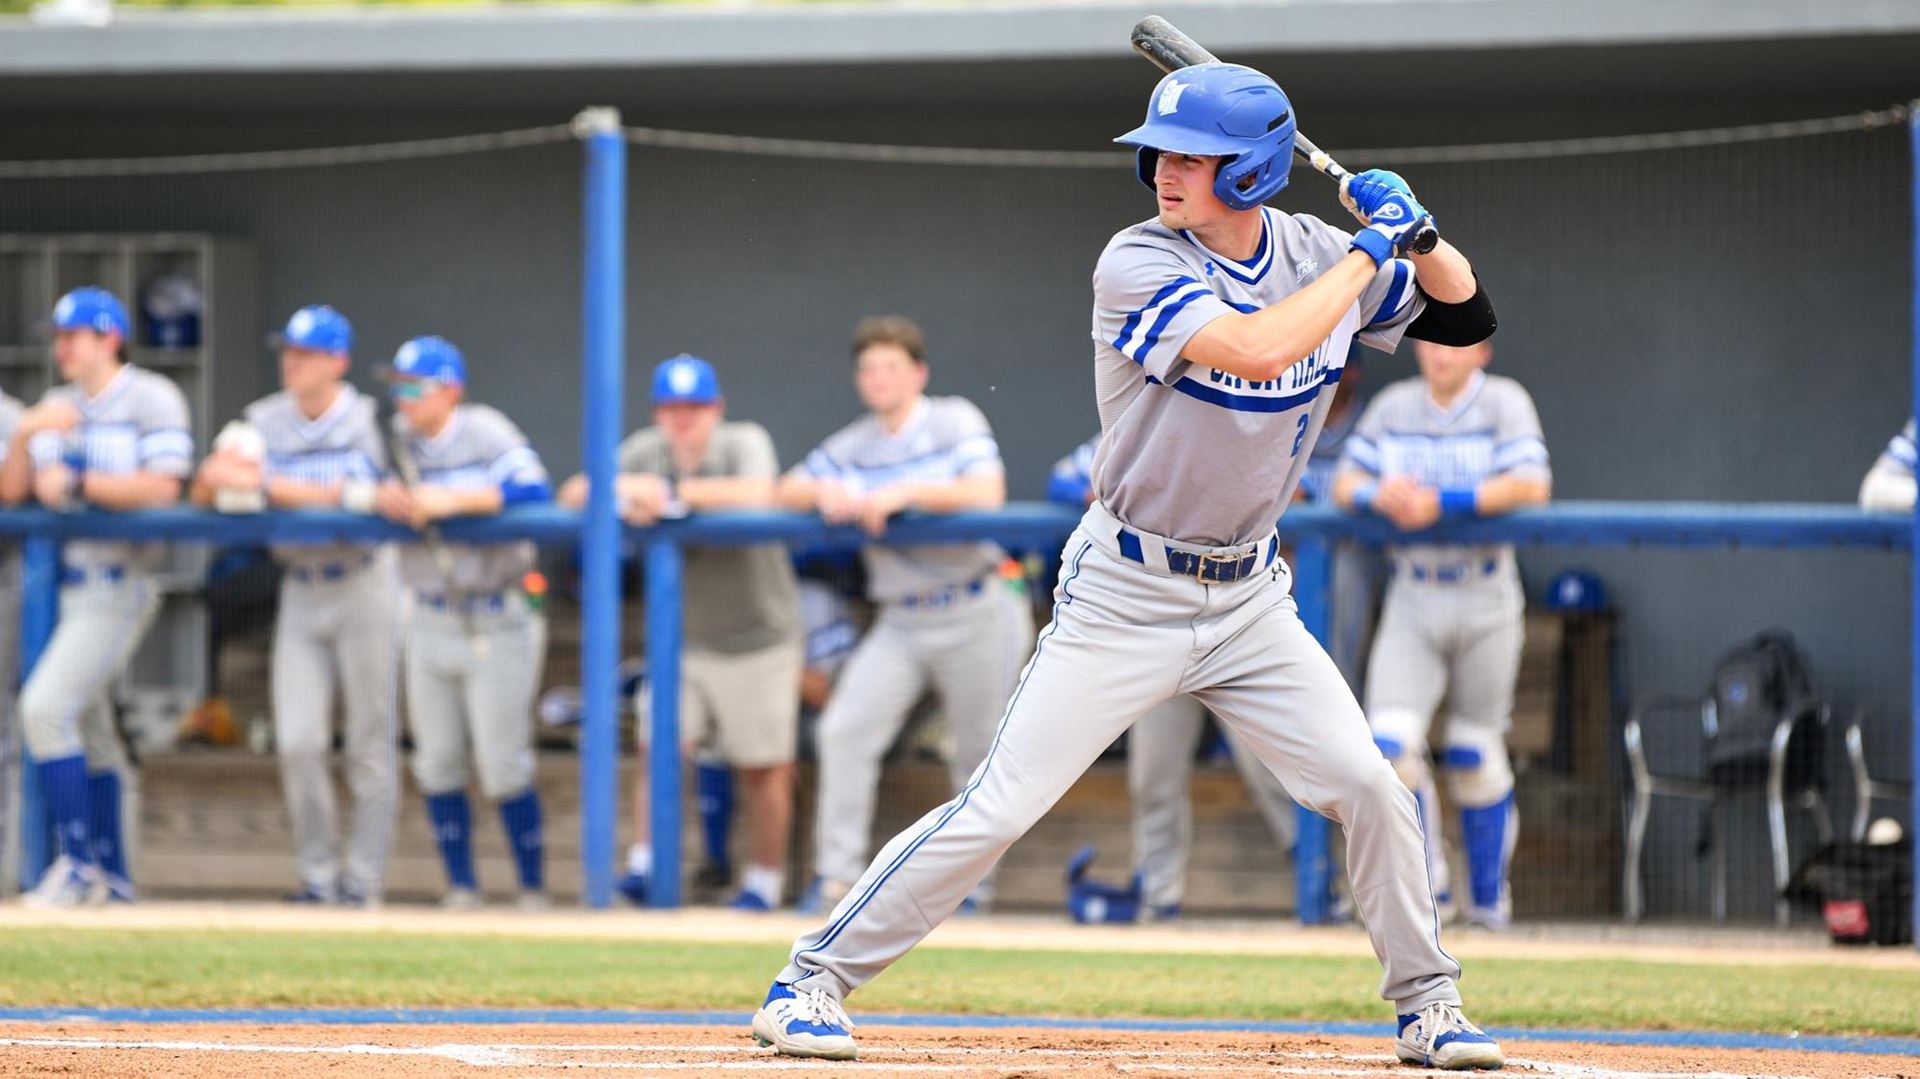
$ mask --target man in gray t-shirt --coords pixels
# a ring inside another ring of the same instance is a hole
[[[785,886],[785,860],[791,820],[802,644],[795,579],[788,553],[780,544],[745,547],[692,547],[685,550],[680,720],[683,746],[716,745],[721,759],[739,771],[749,829],[748,860],[733,908],[764,913],[779,907]],[[640,525],[696,511],[770,506],[779,469],[772,440],[758,423],[724,420],[724,402],[715,370],[704,359],[682,354],[658,364],[652,381],[653,425],[631,434],[619,448],[616,495],[623,518]],[[645,683],[635,700],[642,760],[635,774],[632,843],[620,891],[635,903],[645,903],[652,868],[645,741],[650,734]],[[562,486],[561,504],[583,506],[588,492],[584,475]]]
[[[933,546],[866,546],[862,553],[878,615],[837,681],[816,733],[819,769],[815,851],[817,879],[802,907],[825,910],[847,892],[867,861],[882,757],[929,682],[937,691],[952,735],[951,776],[957,790],[984,757],[1032,637],[1031,610],[998,576],[1006,552],[990,541]],[[856,329],[853,345],[856,387],[869,411],[822,442],[782,482],[782,501],[793,510],[818,510],[829,522],[857,524],[879,537],[893,513],[905,510],[945,513],[1000,507],[1005,501],[1005,478],[997,444],[982,412],[966,398],[926,396],[928,373],[924,335],[908,318],[865,319]],[[976,909],[989,899],[989,887],[982,881],[969,900]]]

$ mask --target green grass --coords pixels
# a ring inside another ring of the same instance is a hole
[[[300,934],[18,929],[0,938],[0,1006],[284,1007],[289,1006],[433,1007],[482,1006],[747,1010],[785,958],[775,946],[382,934]],[[1385,1020],[1385,1006],[1374,997],[1380,973],[1367,959],[923,949],[859,993],[856,1010],[1175,1018]],[[1624,961],[1480,959],[1470,965],[1463,987],[1476,1020],[1493,1025],[1920,1035],[1920,970],[1714,966]]]

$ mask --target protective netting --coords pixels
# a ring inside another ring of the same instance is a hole
[[[1908,169],[1901,108],[1816,121],[1581,141],[1334,151],[1351,168],[1399,168],[1482,275],[1502,317],[1494,369],[1525,383],[1540,408],[1561,499],[1843,501],[1906,416]],[[409,335],[440,332],[468,349],[475,398],[510,412],[560,477],[578,467],[579,152],[563,124],[418,142],[171,158],[0,162],[0,386],[32,402],[54,378],[41,324],[57,294],[84,283],[106,284],[131,302],[134,362],[173,374],[188,392],[198,446],[279,378],[263,336],[302,303],[331,302],[357,321],[354,382],[375,391],[372,372]],[[632,146],[629,425],[644,419],[644,374],[660,356],[692,350],[719,364],[731,414],[767,425],[787,466],[860,409],[845,366],[846,334],[860,315],[897,310],[923,321],[933,341],[933,392],[970,396],[995,424],[1014,497],[1039,497],[1052,463],[1094,430],[1085,363],[1086,276],[1101,242],[1149,210],[1125,152],[926,147],[751,137],[628,126]],[[1819,773],[1836,830],[1850,827],[1854,803],[1841,732],[1858,714],[1871,771],[1906,779],[1909,560],[1889,552],[1608,551],[1524,550],[1532,615],[1513,738],[1522,822],[1514,870],[1515,911],[1521,920],[1619,916],[1630,791],[1623,723],[1653,693],[1703,694],[1721,653],[1763,628],[1781,625],[1801,642],[1828,718]],[[155,891],[259,895],[292,887],[266,685],[276,571],[255,552],[180,544],[162,617],[114,698],[141,759],[143,852],[180,851],[178,879],[149,874]],[[1198,740],[1189,910],[1275,913],[1293,908],[1291,867],[1214,738]],[[1094,841],[1103,877],[1130,875],[1123,746],[1009,859],[1001,894],[1011,906],[1057,906],[1066,853]],[[1694,805],[1661,798],[1651,814],[1644,865],[1649,915],[1708,918],[1710,845]],[[1736,918],[1771,915],[1773,870],[1764,795],[1746,790],[1729,803],[1727,906]],[[895,756],[877,841],[941,794],[937,699]],[[564,720],[579,674],[567,552],[554,549],[543,714]],[[548,831],[557,894],[577,886],[569,730],[540,726],[555,809]],[[425,899],[441,885],[418,793],[407,787],[390,894]],[[1547,611],[1545,585],[1572,563],[1595,568],[1611,599],[1605,615]],[[1653,769],[1686,772],[1701,763],[1697,721],[1645,725]],[[1300,169],[1278,204],[1343,222],[1329,185]],[[1371,356],[1353,392],[1365,395],[1414,372],[1407,359]],[[806,881],[810,794],[801,796],[790,893]],[[844,560],[815,574],[844,599],[859,590]],[[1810,848],[1805,813],[1786,820],[1795,862]],[[637,605],[625,650],[639,654]]]

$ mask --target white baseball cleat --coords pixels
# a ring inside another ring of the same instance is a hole
[[[1504,1057],[1497,1042],[1465,1018],[1458,1004],[1442,1002],[1427,1005],[1415,1014],[1399,1015],[1399,1033],[1395,1041],[1395,1053],[1402,1062],[1446,1070],[1497,1069],[1503,1065]]]
[[[854,1026],[840,1002],[821,989],[795,990],[791,985],[774,982],[765,1001],[752,1019],[752,1033],[761,1046],[770,1046],[783,1055],[853,1061],[857,1055],[856,1045],[850,1033]]]
[[[475,889],[460,887],[453,887],[445,894],[439,904],[442,909],[452,911],[476,911],[484,909],[486,903]]]
[[[22,906],[45,909],[68,908],[104,903],[107,897],[104,883],[98,869],[91,865],[77,862],[63,854],[49,866],[36,886],[21,897]]]
[[[536,914],[549,912],[553,909],[550,899],[544,892],[522,890],[516,898],[516,909],[522,913]]]

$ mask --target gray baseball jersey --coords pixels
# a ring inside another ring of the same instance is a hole
[[[508,483],[545,484],[548,478],[544,465],[515,424],[498,410],[481,404],[460,404],[440,433],[433,437],[407,436],[424,485],[468,489],[498,487]],[[445,581],[433,557],[423,544],[404,545],[400,563],[403,579],[418,592],[429,594],[452,592],[468,595],[496,593],[516,585],[535,562],[535,546],[530,540],[488,545],[451,544],[454,581]]]
[[[1524,600],[1511,545],[1461,546],[1406,545],[1389,550],[1394,570],[1375,635],[1366,688],[1366,710],[1377,741],[1423,806],[1423,820],[1435,825],[1440,811],[1427,737],[1436,712],[1446,702],[1445,765],[1453,796],[1468,822],[1466,852],[1473,884],[1468,917],[1494,929],[1511,919],[1507,879],[1518,819],[1512,804],[1513,777],[1504,742],[1524,638]],[[1509,475],[1551,482],[1549,458],[1535,407],[1525,389],[1512,379],[1476,371],[1453,403],[1440,408],[1421,377],[1388,385],[1370,404],[1346,447],[1340,468],[1371,477],[1405,475],[1437,489],[1471,489],[1492,476]],[[1427,854],[1438,897],[1451,901],[1450,879],[1437,826],[1429,826]]]
[[[797,593],[791,558],[783,544],[765,544],[745,547],[689,547],[683,553],[684,639],[688,647],[731,653],[758,651],[800,635]],[[777,477],[778,469],[773,443],[765,429],[756,423],[736,421],[721,424],[714,429],[705,455],[691,477]],[[631,434],[619,447],[618,467],[621,472],[650,474],[677,480],[688,478],[677,466],[663,432],[649,426]]]
[[[885,969],[953,911],[1001,856],[1137,718],[1168,697],[1191,693],[1231,727],[1300,801],[1346,825],[1354,898],[1385,968],[1381,991],[1404,1015],[1436,1002],[1458,1002],[1458,966],[1440,947],[1415,802],[1373,743],[1358,704],[1333,663],[1300,623],[1273,529],[1302,473],[1354,336],[1390,350],[1421,306],[1407,262],[1387,263],[1316,348],[1276,379],[1257,385],[1201,366],[1182,356],[1191,337],[1214,318],[1274,305],[1344,258],[1351,237],[1315,219],[1262,210],[1259,250],[1248,262],[1225,259],[1153,220],[1124,230],[1110,242],[1094,273],[1094,371],[1103,431],[1094,472],[1097,496],[1065,548],[1052,618],[1014,692],[988,753],[959,794],[887,843],[824,926],[798,939],[779,981],[841,997]]]
[[[1432,488],[1472,488],[1491,476],[1504,474],[1551,481],[1548,454],[1537,412],[1527,391],[1512,378],[1475,372],[1456,400],[1444,409],[1434,404],[1423,378],[1400,380],[1381,391],[1369,405],[1347,443],[1341,465],[1372,477],[1407,475]],[[1416,563],[1426,567],[1484,561],[1511,556],[1512,545],[1467,548],[1410,545],[1394,548],[1395,561]]]
[[[328,544],[275,546],[275,555],[290,567],[282,582],[271,669],[276,749],[295,842],[298,874],[313,895],[332,896],[338,886],[357,899],[379,899],[397,800],[396,738],[398,633],[394,567],[390,548]],[[265,475],[319,485],[378,480],[387,466],[375,401],[344,385],[330,408],[311,420],[285,391],[257,400],[243,412],[266,446]],[[336,698],[343,704],[346,775],[354,801],[345,850],[339,850],[336,802],[330,768],[332,719]]]
[[[290,393],[282,391],[257,400],[243,411],[244,419],[260,433],[267,454],[262,468],[267,479],[282,478],[323,486],[352,480],[378,481],[385,472],[387,460],[385,444],[379,428],[377,401],[344,384],[332,405],[318,418],[308,419]],[[366,551],[361,546],[339,545],[280,545],[273,552],[282,562],[299,566],[321,566],[359,559]]]
[[[867,413],[826,439],[796,469],[814,478],[836,480],[863,491],[906,482],[943,482],[1003,470],[999,449],[986,418],[974,404],[961,397],[924,397],[898,433],[888,433],[878,418]],[[985,542],[915,547],[868,545],[862,552],[869,574],[869,595],[877,602],[890,602],[918,592],[974,582],[993,570],[1007,555],[996,543]]]
[[[1913,419],[1909,419],[1898,434],[1892,438],[1876,462],[1876,468],[1886,469],[1897,475],[1912,477],[1915,473],[1917,454],[1916,446],[1915,423]]]
[[[165,377],[128,364],[99,395],[90,399],[77,384],[69,383],[51,388],[42,402],[62,402],[76,409],[82,420],[71,432],[43,431],[33,437],[29,448],[37,467],[61,463],[90,472],[121,475],[144,471],[185,478],[191,471],[194,449],[187,404],[178,386]],[[163,554],[163,544],[100,540],[73,540],[63,546],[63,562],[79,570],[126,565],[151,570]]]
[[[1414,286],[1411,264],[1396,259],[1383,266],[1328,339],[1278,378],[1258,383],[1194,364],[1181,355],[1186,342],[1205,325],[1229,311],[1254,312],[1284,300],[1344,257],[1351,236],[1309,215],[1290,215],[1268,208],[1261,247],[1245,264],[1210,252],[1196,240],[1149,220],[1112,239],[1094,271],[1095,378],[1103,435],[1094,469],[1096,495],[1116,516],[1142,529],[1196,544],[1231,546],[1268,536],[1300,483],[1354,339],[1391,352],[1424,303]]]

